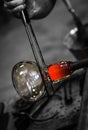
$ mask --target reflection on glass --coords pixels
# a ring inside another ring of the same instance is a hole
[[[30,101],[34,101],[36,100],[43,95],[44,91],[44,85],[43,85],[41,76],[37,66],[35,62],[31,61],[27,62],[20,62],[15,65],[12,72],[12,80],[15,88],[20,96],[26,100],[28,101],[32,100]]]

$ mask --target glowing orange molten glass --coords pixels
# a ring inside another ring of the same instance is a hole
[[[70,66],[71,62],[60,62],[62,63],[57,63],[49,66],[48,68],[48,72],[50,77],[52,81],[55,81],[60,80],[72,74],[73,71],[72,71]]]

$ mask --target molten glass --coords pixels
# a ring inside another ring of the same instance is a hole
[[[70,67],[71,62],[62,62],[54,64],[53,64],[48,67],[48,72],[50,77],[52,81],[57,81],[67,77],[71,75],[73,71],[72,72],[71,65]]]
[[[12,80],[15,88],[20,96],[24,99],[28,101],[34,101],[38,99],[39,97],[43,95],[44,91],[44,87],[40,73],[37,66],[35,62],[30,61],[28,62],[20,62],[14,66],[12,73]]]

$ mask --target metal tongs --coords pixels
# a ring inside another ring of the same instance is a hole
[[[47,65],[45,63],[42,53],[40,48],[36,37],[32,27],[30,19],[27,17],[27,11],[25,16],[25,13],[22,9],[21,14],[22,21],[25,27],[26,32],[29,42],[31,46],[32,51],[37,65],[42,79],[43,83],[45,87],[45,89],[48,95],[49,95],[49,93],[45,82],[44,77],[42,73],[41,67],[42,65],[42,67],[47,74],[46,73],[46,77],[48,75],[49,77],[47,69]],[[49,82],[51,87],[54,93],[53,84],[51,81]]]

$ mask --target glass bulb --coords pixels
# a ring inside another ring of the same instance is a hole
[[[35,62],[31,61],[27,62],[22,61],[24,62],[20,62],[15,65],[12,72],[12,78],[13,84],[19,95],[23,98],[28,101],[34,101],[36,100],[44,94],[44,87],[40,73],[38,68]]]

